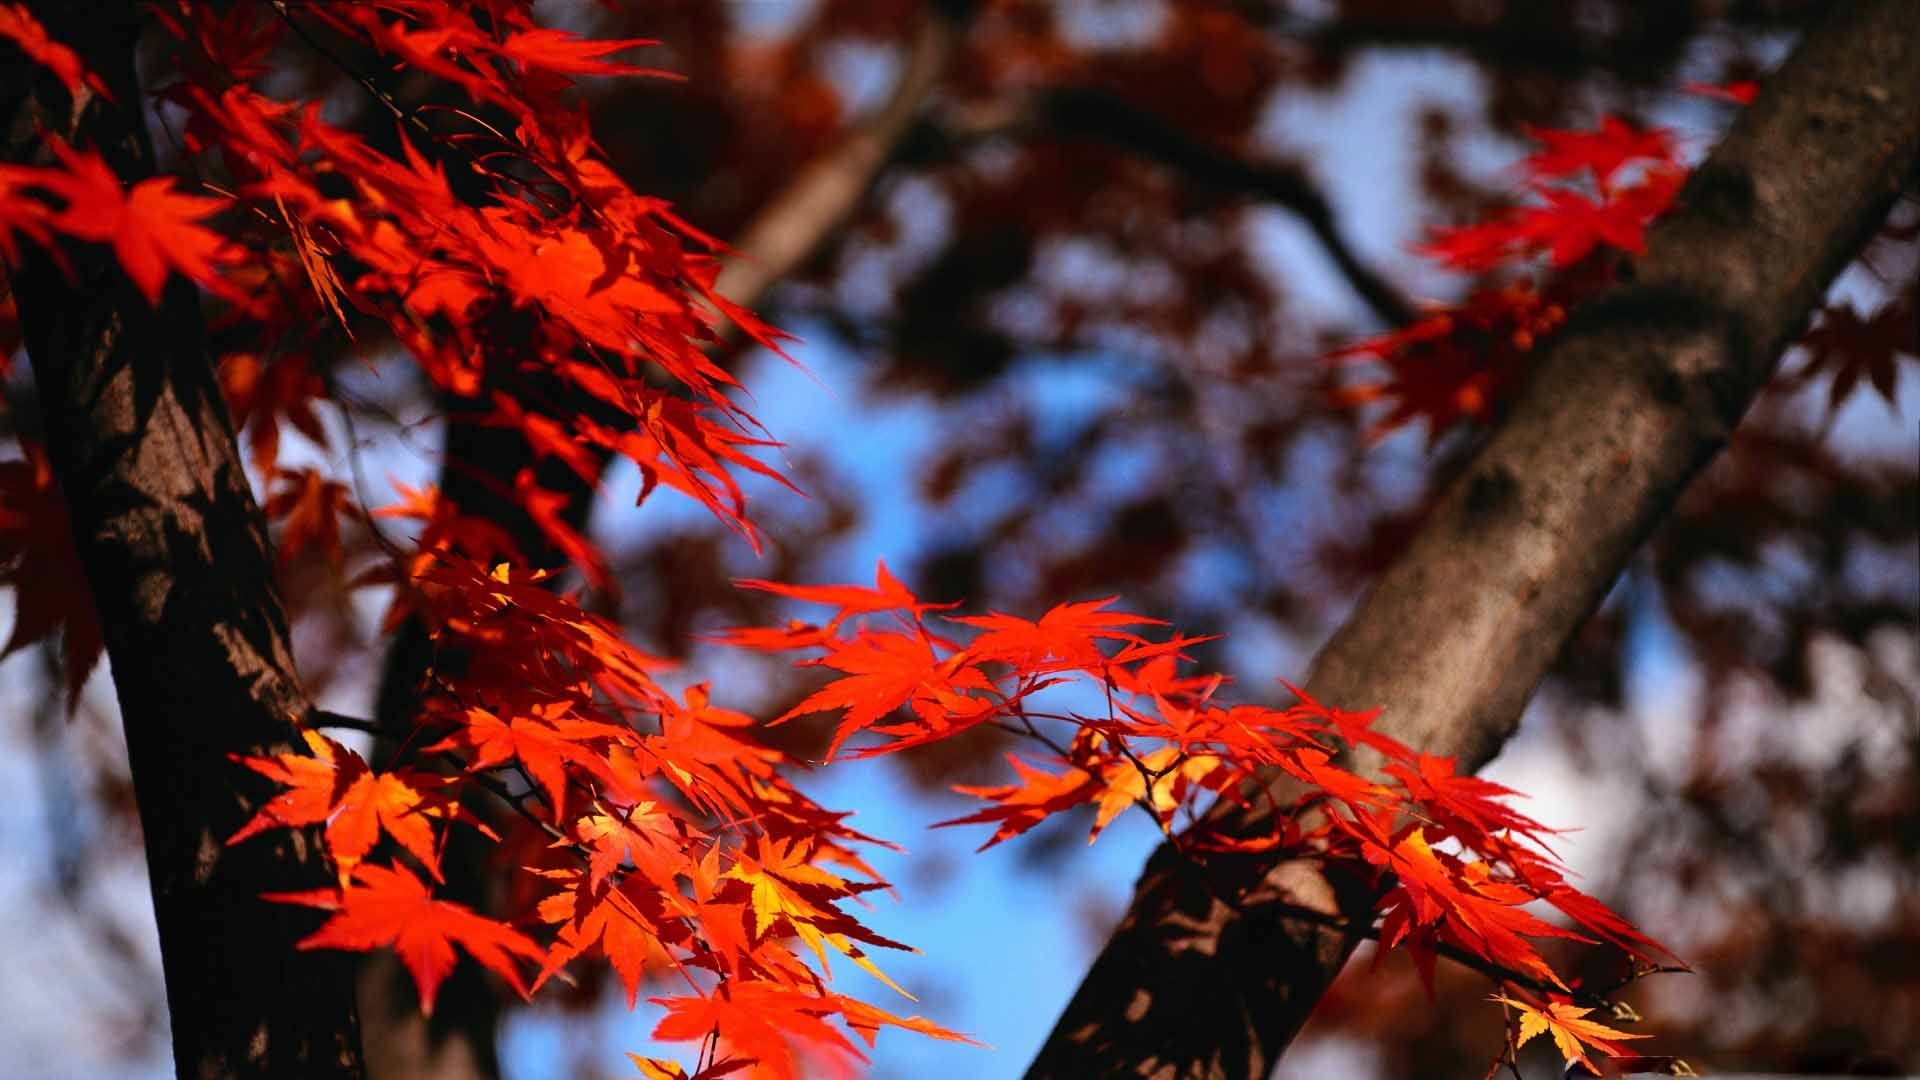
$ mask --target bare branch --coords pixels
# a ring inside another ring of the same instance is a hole
[[[1098,141],[1143,157],[1180,174],[1198,186],[1275,205],[1292,213],[1308,228],[1349,286],[1383,324],[1399,327],[1414,320],[1414,308],[1397,287],[1366,263],[1353,249],[1340,228],[1330,204],[1304,169],[1293,162],[1247,158],[1203,141],[1151,113],[1105,91],[1089,87],[1058,87],[1033,93],[1015,106],[980,111],[953,119],[937,136],[957,146],[1000,137]]]
[[[1672,70],[1685,58],[1684,43],[1696,34],[1795,31],[1807,25],[1813,5],[1771,12],[1756,5],[1731,18],[1706,18],[1682,4],[1652,6],[1606,30],[1585,29],[1560,6],[1514,1],[1492,10],[1466,8],[1452,12],[1413,5],[1319,16],[1303,14],[1276,0],[1227,0],[1222,5],[1274,35],[1306,46],[1318,57],[1339,59],[1365,51],[1444,51],[1466,56],[1494,70],[1535,73],[1571,78],[1600,72],[1654,87],[1670,87]]]
[[[756,307],[771,287],[804,266],[851,219],[913,128],[933,90],[940,84],[964,40],[974,3],[962,4],[932,4],[904,60],[901,73],[889,100],[873,117],[845,136],[833,149],[809,165],[759,213],[733,245],[737,253],[720,274],[717,291],[739,306]]]

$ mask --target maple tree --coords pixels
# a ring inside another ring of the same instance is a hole
[[[1670,132],[1606,116],[1594,130],[1530,127],[1524,204],[1434,232],[1420,253],[1455,270],[1499,275],[1452,307],[1414,315],[1381,280],[1349,267],[1357,291],[1398,329],[1333,352],[1329,367],[1378,371],[1330,390],[1333,407],[1374,407],[1375,436],[1421,419],[1433,440],[1464,424],[1504,423],[1431,518],[1486,526],[1476,570],[1445,590],[1417,541],[1283,707],[1240,702],[1194,658],[1210,640],[1080,597],[1036,614],[962,614],[924,599],[880,564],[872,587],[742,579],[740,588],[831,614],[707,634],[717,648],[798,654],[828,678],[764,724],[687,685],[561,581],[613,596],[614,565],[584,529],[585,506],[611,458],[638,470],[640,503],[677,492],[753,550],[779,535],[748,512],[754,480],[790,486],[724,355],[741,340],[780,354],[787,340],[744,305],[766,282],[728,278],[727,246],[622,178],[577,103],[578,79],[669,77],[620,57],[653,42],[538,26],[527,4],[395,0],[378,5],[152,5],[166,60],[149,87],[133,81],[134,11],[92,27],[51,5],[0,6],[0,33],[34,65],[11,99],[27,137],[0,171],[0,244],[45,421],[0,478],[0,542],[17,608],[10,650],[62,631],[70,697],[104,648],[113,660],[159,909],[178,1064],[192,1074],[362,1068],[346,952],[396,953],[428,1015],[464,956],[523,997],[603,960],[635,1006],[644,992],[685,1061],[634,1055],[642,1076],[796,1075],[857,1064],[885,1027],[953,1041],[967,1036],[842,991],[832,965],[841,958],[894,989],[875,954],[908,946],[870,931],[846,905],[886,886],[862,853],[880,844],[795,785],[801,759],[771,742],[788,723],[830,717],[821,762],[902,753],[992,730],[1016,739],[1010,783],[959,784],[982,807],[945,824],[985,827],[988,848],[1084,806],[1091,839],[1131,808],[1167,835],[1131,915],[1034,1067],[1039,1074],[1265,1069],[1360,936],[1407,953],[1430,986],[1440,956],[1482,971],[1515,1026],[1495,1065],[1541,1033],[1582,1064],[1636,1036],[1591,1018],[1626,983],[1678,963],[1664,947],[1569,881],[1544,826],[1515,809],[1509,789],[1471,775],[1680,485],[1718,446],[1915,155],[1914,34],[1886,31],[1894,5],[1852,4],[1778,78],[1785,86],[1694,180]],[[283,426],[327,446],[317,410],[352,407],[301,340],[314,329],[403,356],[451,411],[442,484],[368,506],[358,479],[283,460]],[[386,589],[400,704],[367,721],[318,710],[296,676],[278,582],[296,567],[322,567],[336,590]],[[1768,209],[1796,226],[1752,242],[1752,202],[1773,141],[1834,105],[1836,57],[1857,61],[1874,87],[1816,185],[1851,197]],[[1300,965],[1251,988],[1223,953],[1212,966],[1153,961],[1175,910],[1194,899],[1247,924],[1272,920]],[[1827,375],[1835,403],[1864,378],[1890,399],[1909,298],[1872,317],[1828,308],[1791,383]],[[270,88],[276,49],[309,49],[377,102],[385,124],[364,132]],[[1649,348],[1720,350],[1623,390],[1594,390],[1607,351],[1636,345],[1605,312],[1658,324]],[[1796,267],[1718,300],[1672,252],[1704,241]],[[507,852],[520,905],[500,912],[444,895],[475,844]],[[1498,679],[1414,640],[1387,641],[1420,615],[1521,654]],[[825,187],[864,188],[912,110],[890,108],[820,175]],[[1572,978],[1542,951],[1544,939],[1580,941],[1626,958],[1627,976],[1609,985]],[[1621,443],[1582,443],[1561,403],[1581,390],[1620,404]],[[1563,488],[1521,521],[1516,445],[1571,459],[1544,483]],[[930,17],[902,86],[951,62],[959,10]],[[1179,1016],[1233,1002],[1170,1041],[1169,987],[1211,983]],[[173,171],[156,174],[142,94],[171,125]],[[1725,306],[1720,344],[1701,346],[1679,304]],[[1111,124],[1111,104],[1061,93],[1041,110]],[[384,66],[436,86],[407,105],[368,72]],[[384,737],[375,765],[325,732],[358,728]],[[1475,591],[1519,596],[1520,615],[1471,613]],[[235,428],[267,496],[255,509]],[[177,726],[199,712],[222,720],[188,739]],[[1165,144],[1149,121],[1113,138]],[[1609,469],[1615,494],[1579,501]],[[218,676],[181,685],[175,666]]]

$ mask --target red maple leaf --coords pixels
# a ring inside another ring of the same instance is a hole
[[[219,366],[219,377],[236,429],[246,428],[252,464],[264,476],[275,472],[281,438],[282,419],[322,449],[328,448],[330,440],[314,409],[315,403],[327,399],[326,383],[311,368],[311,357],[301,352],[265,360],[251,352],[226,356]]]
[[[1118,598],[1110,597],[1089,601],[1062,603],[1052,608],[1036,622],[997,612],[982,616],[954,616],[950,621],[987,630],[967,646],[967,655],[978,661],[997,661],[1030,671],[1049,670],[1051,666],[1070,668],[1099,668],[1107,661],[1098,644],[1103,641],[1139,643],[1142,639],[1121,627],[1144,625],[1165,625],[1161,621],[1120,612],[1102,610]]]
[[[1838,409],[1864,379],[1891,406],[1898,408],[1899,357],[1920,355],[1920,325],[1911,293],[1884,305],[1867,317],[1846,300],[1822,308],[1817,325],[1802,335],[1800,343],[1807,353],[1806,363],[1782,381],[1787,387],[1802,387],[1822,373],[1832,377],[1828,395],[1829,409]]]
[[[1619,914],[1601,902],[1573,888],[1563,885],[1549,888],[1546,892],[1547,901],[1581,926],[1628,952],[1650,962],[1657,962],[1662,958],[1672,961],[1679,959],[1661,943],[1640,931]]]
[[[975,669],[962,666],[956,658],[940,660],[929,641],[912,634],[863,630],[852,639],[828,642],[829,654],[806,663],[845,672],[845,677],[829,682],[775,720],[775,725],[816,711],[842,710],[842,717],[826,755],[830,760],[849,736],[869,727],[917,697],[941,690],[955,691],[966,686],[986,686]]]
[[[13,626],[0,658],[46,637],[64,625],[63,660],[70,703],[103,651],[103,640],[87,580],[71,533],[68,506],[54,479],[50,463],[39,444],[23,441],[24,461],[0,462],[0,585],[10,585],[15,589]]]
[[[1603,190],[1609,186],[1617,173],[1627,165],[1641,161],[1674,164],[1677,152],[1670,132],[1663,128],[1636,129],[1614,115],[1603,116],[1599,130],[1589,131],[1528,127],[1526,133],[1543,147],[1522,160],[1521,168],[1537,179],[1574,177],[1583,169],[1589,169]]]
[[[0,36],[11,40],[30,59],[46,68],[58,77],[71,95],[78,99],[84,89],[88,88],[111,100],[103,82],[89,71],[74,50],[50,37],[42,24],[21,4],[0,4]]]
[[[432,1015],[437,988],[456,964],[455,944],[510,984],[523,998],[528,992],[515,960],[540,961],[546,951],[524,935],[504,923],[486,917],[461,904],[434,899],[424,882],[403,868],[363,863],[355,870],[351,886],[341,890],[263,894],[263,899],[334,910],[333,918],[297,945],[301,950],[325,948],[357,951],[392,946],[416,981],[424,1014]]]
[[[1504,801],[1519,794],[1497,783],[1456,771],[1454,758],[1420,753],[1413,766],[1399,761],[1387,764],[1384,771],[1401,781],[1411,797],[1429,811],[1445,814],[1448,821],[1457,823],[1456,831],[1472,835],[1510,832],[1538,840],[1547,830],[1536,821],[1516,811]]]
[[[1722,84],[1712,84],[1695,81],[1684,82],[1680,87],[1684,92],[1741,105],[1751,104],[1759,94],[1759,84],[1752,80],[1736,80]]]
[[[327,478],[314,468],[303,467],[298,469],[280,469],[274,475],[275,488],[262,509],[268,520],[282,523],[275,561],[283,568],[290,564],[304,551],[314,549],[337,569],[345,555],[340,536],[341,517],[358,518],[359,512],[351,492],[344,484]]]
[[[179,193],[171,177],[149,177],[124,190],[118,177],[98,154],[73,150],[56,141],[50,145],[66,169],[46,171],[41,184],[64,200],[67,205],[52,217],[53,227],[74,238],[111,244],[124,271],[151,304],[157,304],[170,267],[206,288],[237,300],[241,297],[221,276],[222,266],[237,261],[241,254],[219,233],[200,223],[227,205],[223,199]]]
[[[646,75],[677,79],[681,77],[665,70],[644,67],[603,59],[608,55],[639,47],[658,45],[657,41],[645,39],[584,39],[564,30],[552,28],[535,28],[511,33],[498,47],[499,53],[528,67],[558,74],[614,76],[627,75]]]

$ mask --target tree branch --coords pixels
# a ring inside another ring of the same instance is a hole
[[[1100,89],[1075,86],[1042,89],[1010,108],[986,110],[953,120],[935,136],[960,146],[996,137],[1044,138],[1098,141],[1140,156],[1180,174],[1198,186],[1266,202],[1289,211],[1307,227],[1352,290],[1384,325],[1401,326],[1414,320],[1415,309],[1398,288],[1372,268],[1355,252],[1338,225],[1333,209],[1303,168],[1291,162],[1254,160],[1202,141],[1151,113]]]
[[[806,265],[852,218],[912,130],[933,90],[942,82],[961,46],[977,4],[974,0],[932,2],[902,65],[900,76],[887,102],[872,118],[850,132],[828,152],[810,164],[750,222],[734,246],[736,253],[718,278],[717,291],[742,307],[756,308],[770,288]]]
[[[1834,277],[1878,224],[1920,149],[1920,27],[1907,0],[1859,0],[1839,5],[1803,42],[1689,182],[1676,213],[1653,228],[1648,253],[1611,291],[1581,309],[1548,349],[1508,420],[1439,502],[1421,531],[1317,657],[1307,691],[1331,706],[1384,709],[1378,728],[1414,747],[1478,769],[1498,751],[1562,644],[1592,612],[1628,559],[1726,439]],[[1129,912],[1038,1055],[1029,1076],[1265,1077],[1353,946],[1346,936],[1294,926],[1253,904],[1222,905],[1182,879],[1164,850],[1147,867]],[[1299,862],[1273,867],[1250,863],[1231,872],[1226,896],[1338,894]],[[1212,824],[1229,829],[1261,828],[1268,802],[1258,799],[1222,808]]]
[[[349,957],[296,948],[322,921],[318,912],[262,901],[260,893],[330,887],[337,880],[315,829],[286,830],[229,848],[226,843],[274,793],[274,784],[234,764],[231,757],[303,751],[294,723],[310,706],[293,665],[285,614],[274,582],[263,517],[251,496],[222,396],[207,356],[198,298],[192,285],[174,276],[157,307],[148,303],[104,247],[67,245],[64,264],[39,248],[24,252],[10,271],[55,473],[68,501],[75,540],[104,635],[123,720],[158,927],[176,1067],[181,1077],[358,1077],[362,1072]],[[40,3],[32,12],[109,84],[113,101],[86,94],[77,102],[33,64],[10,64],[3,76],[8,161],[44,154],[48,130],[100,151],[123,182],[155,171],[133,69],[137,5]]]
[[[1472,58],[1492,70],[1569,77],[1601,72],[1655,88],[1670,89],[1673,70],[1685,56],[1684,43],[1699,34],[1718,32],[1729,35],[1743,29],[1753,34],[1800,30],[1811,21],[1808,8],[1791,8],[1775,13],[1754,6],[1732,18],[1706,18],[1687,4],[1650,5],[1606,30],[1585,29],[1560,6],[1512,1],[1494,12],[1427,10],[1408,5],[1399,10],[1355,11],[1328,17],[1302,14],[1275,0],[1232,0],[1226,5],[1247,21],[1285,39],[1302,44],[1320,58],[1345,59],[1364,51],[1446,51]]]

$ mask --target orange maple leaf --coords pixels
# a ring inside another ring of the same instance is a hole
[[[1095,821],[1088,838],[1090,845],[1117,815],[1130,806],[1145,803],[1164,832],[1171,836],[1174,812],[1196,785],[1202,784],[1224,764],[1219,757],[1209,754],[1185,754],[1179,746],[1166,746],[1135,759],[1121,758],[1110,763],[1104,771],[1105,790],[1099,796]]]
[[[1494,995],[1489,999],[1516,1008],[1520,1014],[1519,1032],[1515,1042],[1516,1049],[1543,1032],[1550,1034],[1567,1063],[1577,1062],[1595,1073],[1599,1072],[1587,1058],[1583,1044],[1613,1055],[1621,1052],[1614,1040],[1647,1038],[1645,1034],[1623,1032],[1584,1018],[1592,1012],[1591,1008],[1577,1006],[1565,1001],[1550,1001],[1544,1010],[1506,995]]]
[[[324,824],[323,836],[344,884],[374,846],[382,830],[426,867],[437,881],[441,877],[432,821],[460,817],[492,834],[475,819],[464,817],[448,800],[420,790],[399,774],[374,774],[357,753],[310,729],[301,733],[311,753],[288,752],[270,757],[233,756],[233,760],[287,787],[261,806],[252,818],[226,841],[230,846],[269,829]]]
[[[979,787],[955,785],[955,792],[988,800],[997,804],[969,815],[936,823],[935,827],[947,827],[965,824],[997,823],[996,832],[976,850],[984,850],[1033,828],[1050,815],[1098,798],[1102,790],[1100,780],[1084,770],[1075,767],[1057,775],[1029,765],[1010,753],[1007,758],[1022,782],[1010,785]]]
[[[504,978],[524,999],[528,992],[514,960],[540,961],[546,950],[504,923],[483,916],[461,904],[433,899],[425,883],[403,868],[363,863],[355,871],[351,886],[340,890],[263,894],[263,899],[334,910],[334,917],[297,945],[302,950],[323,948],[359,951],[391,946],[417,982],[423,1013],[432,1014],[437,989],[456,963],[456,943],[482,965]]]
[[[667,1059],[641,1056],[627,1051],[628,1058],[639,1071],[639,1080],[689,1080],[688,1075],[679,1063]]]
[[[846,1025],[870,1047],[875,1045],[877,1032],[882,1027],[893,1027],[911,1031],[939,1040],[964,1043],[976,1046],[985,1045],[965,1035],[949,1030],[919,1016],[899,1017],[864,1002],[838,995],[837,999]]]
[[[541,900],[536,909],[538,919],[558,926],[558,934],[533,985],[535,990],[576,957],[596,947],[608,960],[627,991],[629,1009],[635,1005],[641,983],[649,971],[665,968],[675,963],[666,942],[686,937],[686,926],[675,917],[686,913],[668,910],[667,903],[679,900],[676,894],[634,878],[627,883],[591,884],[587,875],[574,868],[534,872],[563,884],[564,889]]]
[[[566,768],[570,763],[611,780],[606,752],[598,744],[630,738],[633,732],[607,724],[568,718],[569,703],[562,701],[532,705],[523,713],[504,718],[480,707],[469,707],[459,715],[459,727],[448,736],[425,749],[429,751],[464,750],[471,755],[466,765],[469,772],[483,771],[517,759],[540,788],[556,818],[564,812],[568,780]]]
[[[710,994],[649,999],[667,1011],[652,1033],[654,1038],[669,1041],[700,1041],[718,1032],[721,1045],[757,1064],[759,1074],[773,1080],[791,1080],[800,1075],[800,1047],[862,1062],[865,1055],[827,1020],[839,1010],[837,998],[764,982],[729,980]]]
[[[937,606],[924,604],[888,570],[884,560],[879,560],[876,569],[875,586],[871,588],[851,585],[800,586],[757,579],[739,579],[734,582],[737,587],[836,608],[838,612],[829,622],[828,627],[836,626],[850,616],[897,610],[916,614]]]

